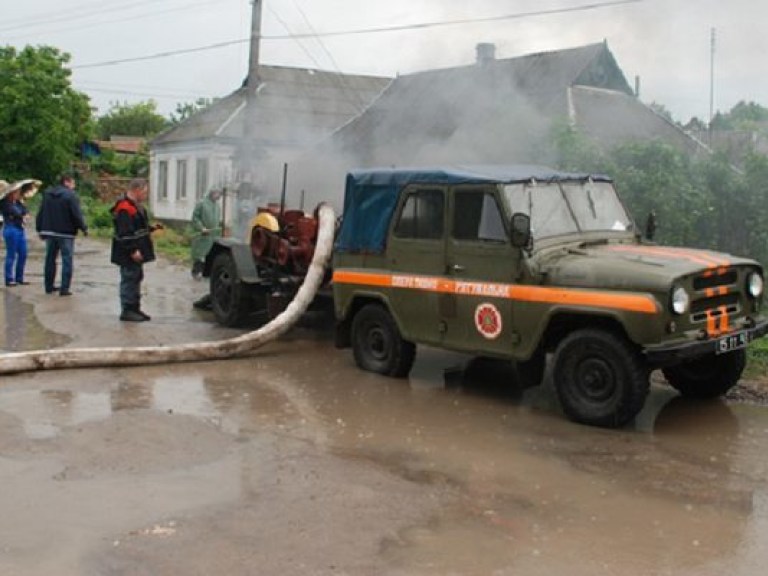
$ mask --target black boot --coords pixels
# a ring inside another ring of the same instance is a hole
[[[151,320],[151,316],[146,313],[140,309],[136,309],[137,313],[142,316],[145,321],[147,321]]]
[[[136,322],[142,322],[147,320],[144,316],[137,311],[133,309],[124,309],[121,314],[119,318],[121,321]]]

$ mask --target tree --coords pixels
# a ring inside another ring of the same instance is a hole
[[[754,130],[758,128],[761,123],[768,122],[768,109],[754,102],[739,101],[728,113],[723,114],[719,112],[715,115],[712,121],[712,125],[713,129],[722,130]]]
[[[215,102],[215,99],[205,98],[199,98],[193,102],[177,103],[175,112],[170,115],[170,124],[174,126],[179,124],[193,115],[207,108]]]
[[[92,129],[91,111],[88,97],[72,88],[70,79],[71,73],[65,66],[69,61],[69,55],[49,46],[34,47],[28,46],[20,51],[13,47],[0,47],[0,174],[7,180],[25,177],[34,177],[51,183],[60,173],[69,169],[76,154],[78,145],[86,139]]]
[[[148,138],[156,135],[168,126],[167,120],[157,112],[157,104],[152,100],[135,104],[122,103],[112,103],[110,110],[104,115],[97,119],[97,132],[100,139],[107,140],[114,135],[143,137]]]

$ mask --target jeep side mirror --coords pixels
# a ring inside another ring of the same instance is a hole
[[[645,235],[648,240],[653,240],[657,226],[656,214],[654,210],[651,210],[648,215],[646,222],[646,226]]]
[[[520,248],[526,248],[530,245],[531,239],[531,224],[529,215],[522,213],[516,213],[512,215],[511,222],[511,239],[513,246]]]

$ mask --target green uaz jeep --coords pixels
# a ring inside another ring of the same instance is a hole
[[[347,175],[344,214],[334,252],[333,288],[338,344],[353,347],[355,361],[363,369],[391,376],[406,376],[414,360],[416,343],[514,361],[521,380],[527,385],[541,383],[547,353],[554,352],[552,375],[564,413],[574,421],[601,426],[622,426],[642,409],[649,387],[649,372],[660,367],[671,385],[688,397],[718,397],[736,384],[744,368],[746,344],[768,332],[768,320],[760,313],[764,274],[758,262],[711,251],[665,247],[642,241],[610,178],[600,175],[563,173],[536,166],[481,166],[426,169],[360,170]]]

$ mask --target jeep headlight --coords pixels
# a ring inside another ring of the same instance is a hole
[[[687,312],[690,302],[690,298],[687,292],[683,287],[678,285],[673,288],[671,302],[671,307],[673,312],[678,315],[681,315]]]
[[[752,272],[748,275],[746,285],[749,296],[753,298],[757,298],[761,296],[763,292],[764,288],[764,281],[760,273],[756,272]]]

